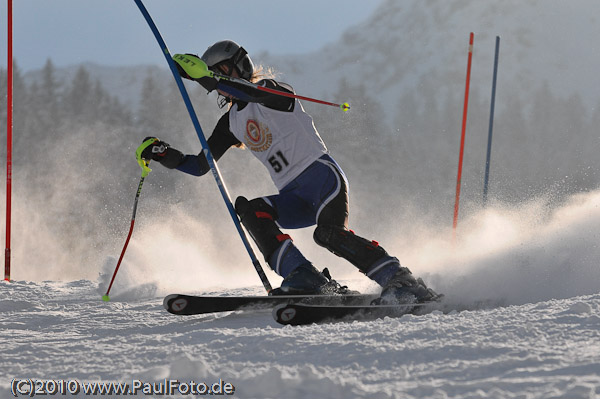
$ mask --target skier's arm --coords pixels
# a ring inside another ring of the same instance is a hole
[[[176,169],[192,175],[199,176],[206,174],[211,169],[203,152],[201,152],[197,155],[185,155],[180,151],[170,146],[168,143],[156,139],[155,143],[147,147],[142,154],[142,158],[155,160],[170,169]],[[220,119],[211,136],[208,140],[208,144],[215,161],[218,161],[225,152],[232,146],[240,144],[236,137],[229,131],[229,116],[227,112]],[[149,140],[147,137],[144,141]]]
[[[260,90],[251,86],[236,82],[224,80],[220,80],[215,88],[231,95],[242,102],[249,102],[258,103],[270,108],[282,111],[293,111],[295,102],[293,98],[278,95]],[[287,84],[277,82],[271,79],[265,79],[257,82],[257,85],[292,94],[294,93],[293,89]]]
[[[205,62],[193,54],[176,54],[173,58],[179,73],[183,78],[193,80],[199,83],[209,92],[216,89],[223,92],[227,93],[242,102],[249,102],[258,103],[273,109],[290,112],[294,110],[295,99],[263,91],[256,88],[251,85],[225,79],[218,79],[212,76]],[[293,88],[284,83],[280,83],[270,79],[265,79],[256,83],[256,85],[292,94],[294,94]]]
[[[230,147],[241,144],[231,132],[229,128],[229,114],[225,113],[219,120],[211,136],[207,142],[214,160],[217,162]],[[197,176],[201,176],[207,173],[211,169],[203,151],[196,155],[183,155],[179,163],[175,168],[186,173]]]

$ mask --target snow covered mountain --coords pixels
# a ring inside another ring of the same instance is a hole
[[[527,102],[527,96],[546,82],[554,93],[567,97],[576,93],[583,97],[588,110],[595,106],[599,100],[597,70],[600,65],[600,54],[597,50],[596,39],[600,34],[600,24],[597,19],[600,12],[600,3],[593,0],[474,1],[405,0],[401,1],[388,0],[361,24],[349,29],[341,39],[329,44],[318,52],[301,56],[288,56],[266,55],[260,59],[280,70],[284,77],[306,92],[325,96],[334,94],[327,90],[342,79],[363,84],[365,90],[387,105],[385,114],[392,115],[402,93],[413,90],[417,92],[422,103],[426,102],[426,96],[446,96],[449,91],[463,96],[469,33],[475,34],[472,77],[472,89],[488,96],[491,90],[495,37],[500,35],[501,41],[498,92],[499,104],[506,104],[516,97],[521,97]],[[434,92],[420,90],[424,86],[431,86]]]
[[[600,12],[600,4],[594,0],[533,0],[529,1],[507,0],[501,2],[466,0],[441,1],[437,0],[387,0],[373,15],[365,16],[364,22],[347,30],[345,34],[316,52],[304,55],[252,54],[253,58],[259,63],[274,67],[283,79],[291,82],[304,94],[315,97],[332,97],[340,80],[364,84],[364,90],[390,107],[386,115],[393,115],[393,110],[403,92],[414,90],[422,93],[421,102],[426,103],[425,95],[445,96],[448,91],[463,95],[469,32],[475,33],[472,81],[472,89],[488,96],[491,89],[495,36],[501,36],[499,79],[499,106],[518,95],[527,98],[527,94],[546,83],[554,93],[567,97],[575,93],[582,96],[589,110],[599,101],[596,72],[600,64],[600,57],[595,40],[600,34],[600,25],[596,17]],[[162,70],[168,80],[170,72],[165,66],[107,67],[89,63],[84,65],[110,92],[128,103],[136,103],[145,75]],[[435,88],[434,94],[420,91],[426,82]],[[77,66],[62,69],[62,74],[74,76]],[[185,50],[200,52],[206,44],[199,43],[199,48]],[[36,72],[30,72],[27,77],[35,80]],[[242,43],[244,38],[230,38]],[[174,51],[177,44],[170,43]]]

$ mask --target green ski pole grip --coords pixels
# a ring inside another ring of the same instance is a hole
[[[142,177],[146,177],[151,171],[151,170],[148,165],[150,161],[142,158],[141,156],[143,151],[152,144],[158,140],[155,138],[150,138],[142,143],[136,150],[136,158],[138,163],[142,169]]]

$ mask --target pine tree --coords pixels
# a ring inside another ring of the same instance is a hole
[[[164,97],[163,92],[159,84],[151,74],[148,74],[144,81],[141,96],[140,108],[138,112],[138,126],[147,136],[160,136],[165,130],[168,125],[166,119],[166,113],[167,103]]]
[[[47,110],[48,114],[53,116],[56,118],[59,111],[60,97],[61,93],[60,92],[61,87],[56,78],[56,71],[53,62],[49,58],[42,70],[42,84],[41,89],[37,95],[39,97],[41,105]]]
[[[89,121],[94,115],[95,101],[93,87],[89,73],[84,66],[80,66],[77,71],[69,88],[66,93],[63,104],[66,109],[65,110],[72,120],[80,122]]]
[[[29,127],[32,124],[28,117],[29,113],[30,101],[29,90],[16,61],[13,64],[13,150],[17,156],[13,156],[14,163],[18,163],[23,162],[28,151],[29,142],[34,133]]]

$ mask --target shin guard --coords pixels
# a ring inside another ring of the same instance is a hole
[[[392,257],[375,241],[370,241],[364,238],[357,236],[353,232],[342,227],[327,225],[319,225],[314,233],[314,239],[316,243],[326,248],[336,255],[346,259],[371,279],[383,286],[397,271],[400,266],[399,262],[396,258]]]
[[[269,266],[278,274],[284,278],[299,265],[310,263],[294,245],[290,236],[281,232],[275,222],[277,218],[276,210],[260,198],[249,201],[245,197],[240,197],[236,199],[235,207],[236,211],[239,215],[242,223],[254,240]]]
[[[241,222],[250,234],[267,261],[272,254],[279,248],[282,242],[290,238],[290,236],[282,233],[275,223],[277,219],[277,212],[261,198],[254,199],[250,201],[243,197],[237,197],[235,204],[236,211],[240,217]]]

